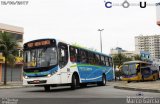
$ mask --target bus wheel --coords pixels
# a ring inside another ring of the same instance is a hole
[[[97,83],[98,86],[105,86],[106,84],[106,76],[104,75],[102,75],[102,81]]]
[[[127,81],[127,83],[130,83],[132,81]]]
[[[103,75],[102,82],[102,86],[105,86],[106,84],[106,77],[107,76]]]
[[[142,75],[142,82],[144,82],[144,77]]]
[[[43,89],[47,92],[50,91],[50,87],[51,86],[47,85],[43,87],[45,88]]]
[[[75,90],[78,84],[78,80],[75,74],[72,76],[72,78],[71,89],[74,90]]]
[[[87,83],[81,83],[80,86],[81,87],[83,88],[87,86]]]
[[[153,77],[153,81],[156,81],[156,77],[154,75]]]

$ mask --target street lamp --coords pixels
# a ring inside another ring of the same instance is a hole
[[[98,29],[98,30],[100,33],[100,42],[101,52],[102,54],[102,39],[101,32],[105,29]]]

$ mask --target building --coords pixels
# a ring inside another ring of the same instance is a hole
[[[0,32],[8,32],[15,37],[18,43],[18,47],[17,48],[19,51],[19,56],[16,57],[16,62],[14,66],[8,66],[7,75],[7,81],[21,81],[22,79],[22,74],[23,62],[22,53],[23,41],[23,37],[24,29],[21,27],[9,25],[0,23]],[[5,58],[4,58],[2,53],[0,53],[0,82],[3,81],[4,73],[4,64]]]
[[[115,47],[117,48],[112,48],[110,51],[111,55],[113,56],[120,53],[124,52],[126,51],[119,47]]]
[[[150,53],[151,57],[151,59],[160,59],[160,35],[155,35],[151,36],[136,36],[135,39],[135,50],[137,53],[141,51],[148,51]]]
[[[135,56],[138,55],[140,56],[141,60],[148,61],[150,61],[150,53],[147,51],[138,51],[140,52],[133,51],[129,51],[121,49],[123,48],[118,47],[114,49],[111,49],[111,55],[113,56],[120,53],[124,55],[128,58],[132,58],[130,59],[135,60]]]
[[[116,49],[111,49],[110,52],[111,56],[113,56],[120,53],[125,55],[126,57],[131,58],[135,58],[133,57],[139,53],[134,52],[136,51],[131,51],[123,50],[122,48],[118,47],[114,48]]]

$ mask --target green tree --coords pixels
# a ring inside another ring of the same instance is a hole
[[[4,67],[4,85],[8,84],[7,83],[7,67],[9,64],[12,65],[15,63],[16,59],[16,57],[18,54],[17,46],[18,46],[16,39],[9,33],[7,32],[0,32],[0,50],[5,58]]]
[[[134,56],[134,60],[141,60],[141,56],[137,54]]]
[[[120,53],[115,55],[114,54],[113,59],[114,65],[120,67],[123,63],[123,62],[127,61],[131,61],[132,59],[125,56],[124,54]]]
[[[118,78],[119,76],[119,81],[121,76],[122,76],[122,71],[121,73],[120,67],[123,63],[124,62],[133,60],[131,59],[133,58],[129,58],[124,55],[125,54],[120,53],[119,54],[113,55],[112,59],[113,57],[113,61],[115,66],[116,69],[116,67],[120,69],[119,70],[115,70],[115,80],[117,76]]]

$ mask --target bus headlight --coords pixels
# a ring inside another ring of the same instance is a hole
[[[25,79],[29,78],[27,77],[29,76],[24,76]]]
[[[51,77],[53,75],[49,74],[48,73],[47,77]]]
[[[47,75],[47,77],[50,77],[56,73],[58,71],[55,71]]]

